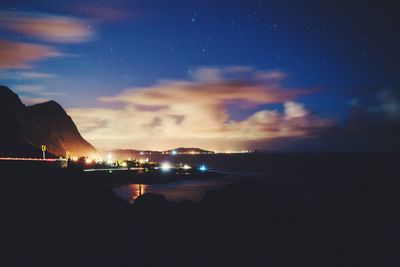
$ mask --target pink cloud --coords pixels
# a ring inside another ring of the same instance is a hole
[[[0,26],[11,31],[27,35],[35,38],[57,43],[76,43],[88,41],[93,38],[94,34],[90,21],[61,16],[54,16],[32,13],[18,13],[15,15],[7,13],[1,13]]]
[[[5,40],[0,40],[0,69],[15,69],[31,67],[30,66],[31,63],[45,59],[55,57],[63,55],[51,46],[49,46],[18,42],[7,41]]]
[[[110,103],[119,103],[121,108],[71,109],[69,113],[85,136],[98,147],[125,147],[144,149],[167,149],[177,146],[201,146],[208,149],[219,150],[230,150],[248,148],[253,143],[268,143],[277,138],[308,137],[313,136],[314,130],[332,125],[335,122],[313,114],[302,104],[297,101],[299,97],[314,92],[314,89],[294,88],[287,88],[275,80],[271,81],[261,81],[255,78],[256,69],[241,68],[232,68],[231,72],[249,72],[247,76],[252,78],[240,80],[230,75],[224,76],[226,68],[207,68],[202,73],[204,79],[169,81],[163,81],[149,87],[131,88],[124,90],[117,95],[101,97],[100,101]],[[256,111],[245,119],[235,119],[229,111],[232,106],[237,109],[246,109],[250,108]],[[269,110],[261,107],[271,103],[283,105],[283,112],[273,109]],[[93,127],[92,121],[106,121],[100,127]],[[207,79],[209,74],[212,79]]]
[[[224,80],[216,81],[213,80],[209,81],[196,81],[192,82],[180,81],[165,81],[151,87],[141,88],[133,88],[127,89],[115,96],[99,98],[103,102],[117,102],[134,103],[137,105],[144,103],[157,106],[164,105],[178,104],[184,101],[194,101],[197,103],[215,105],[231,102],[240,102],[248,104],[248,106],[271,103],[278,103],[294,99],[300,96],[311,93],[313,90],[305,89],[289,89],[283,88],[274,84],[257,84],[245,81],[234,81]]]
[[[43,98],[27,97],[21,97],[21,101],[26,105],[32,105],[46,102],[50,100],[49,98]]]

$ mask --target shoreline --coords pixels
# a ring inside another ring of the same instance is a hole
[[[199,172],[190,174],[164,173],[159,172],[139,173],[136,171],[125,171],[117,172],[89,173],[82,174],[89,179],[93,181],[100,182],[108,188],[115,188],[121,186],[132,184],[142,184],[146,185],[155,184],[164,184],[176,182],[184,180],[196,180],[217,178],[226,176],[227,175],[216,171],[208,171],[204,173]]]

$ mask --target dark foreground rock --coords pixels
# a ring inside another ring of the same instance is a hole
[[[165,197],[162,195],[160,195],[152,193],[146,193],[135,200],[135,206],[139,208],[148,209],[154,209],[163,208],[163,206],[165,206],[167,202]]]
[[[75,170],[62,171],[45,166],[0,165],[2,172],[0,183],[1,237],[1,251],[0,266],[399,266],[399,200],[396,158],[373,157],[360,159],[319,160],[317,165],[304,166],[303,172],[296,168],[296,175],[318,188],[319,198],[289,198],[275,185],[262,181],[241,181],[220,190],[207,192],[202,202],[168,203],[162,196],[145,194],[133,206],[118,198],[109,190]]]

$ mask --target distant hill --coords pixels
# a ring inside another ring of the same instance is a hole
[[[0,132],[0,155],[5,156],[32,156],[39,157],[41,154],[40,146],[45,143],[48,152],[56,156],[65,154],[67,149],[77,156],[84,155],[97,151],[93,146],[83,139],[71,118],[59,104],[54,101],[52,101],[27,107],[23,104],[18,96],[8,88],[4,86],[0,86],[0,122],[2,126]]]
[[[187,148],[182,147],[171,150],[168,150],[163,153],[171,154],[175,153],[180,154],[214,154],[214,152],[213,151],[209,151],[198,148]]]
[[[118,158],[134,158],[139,157],[145,155],[152,155],[175,154],[175,153],[180,155],[181,154],[213,154],[216,152],[201,149],[199,148],[185,148],[182,147],[178,148],[164,151],[146,150],[123,149],[107,150],[106,151],[106,152],[113,153],[114,156]]]

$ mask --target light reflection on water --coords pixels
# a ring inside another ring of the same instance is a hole
[[[128,191],[129,193],[130,198],[129,196],[128,202],[133,203],[135,199],[147,192],[147,189],[148,185],[144,184],[131,184],[124,186],[124,190]]]
[[[197,202],[201,200],[203,196],[205,191],[212,189],[217,189],[222,187],[233,181],[230,179],[194,179],[192,180],[185,180],[164,184],[151,184],[147,185],[141,184],[131,184],[118,187],[113,189],[116,194],[123,199],[131,203],[137,198],[145,193],[153,193],[157,194],[164,195],[168,201],[174,201],[191,200]]]

